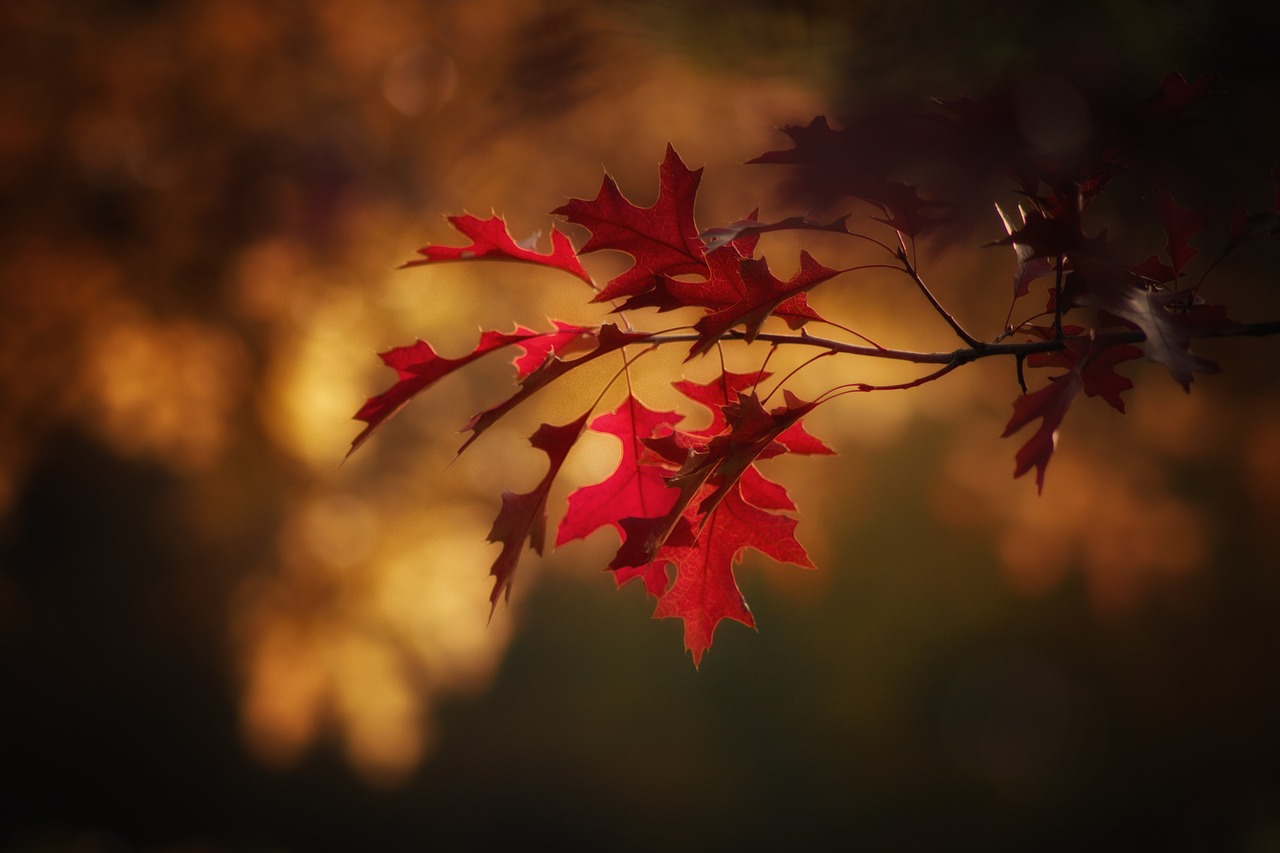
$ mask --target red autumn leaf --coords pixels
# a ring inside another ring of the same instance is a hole
[[[806,251],[802,251],[800,268],[790,280],[783,282],[772,275],[764,259],[741,259],[738,264],[742,289],[740,297],[728,307],[705,316],[694,325],[701,336],[690,350],[689,358],[707,352],[722,335],[735,325],[743,324],[746,329],[746,339],[749,343],[758,333],[765,319],[776,312],[785,317],[792,328],[798,328],[810,319],[822,319],[809,308],[804,300],[805,292],[839,274],[838,270],[828,268],[819,263]]]
[[[1086,358],[1082,358],[1083,367],[1081,372],[1082,388],[1087,396],[1099,396],[1119,412],[1125,413],[1125,406],[1121,394],[1133,387],[1132,381],[1116,373],[1115,368],[1120,363],[1142,357],[1143,353],[1140,348],[1128,345],[1114,345],[1102,349]]]
[[[366,422],[367,426],[352,442],[348,456],[363,444],[374,430],[397,412],[413,397],[445,376],[490,352],[508,345],[524,344],[547,335],[517,326],[512,333],[483,332],[479,342],[471,353],[461,358],[451,359],[439,356],[428,343],[418,340],[412,345],[395,348],[379,355],[384,363],[396,370],[398,381],[386,391],[367,400],[353,418]]]
[[[1166,252],[1176,279],[1186,265],[1199,251],[1190,245],[1188,241],[1207,227],[1207,216],[1203,209],[1183,209],[1175,202],[1167,189],[1161,189],[1154,202],[1154,209],[1167,236]]]
[[[730,426],[724,409],[747,390],[770,378],[771,374],[767,372],[741,374],[725,371],[721,376],[706,383],[698,383],[688,380],[679,380],[671,384],[686,397],[710,410],[712,417],[711,423],[701,430],[680,433],[685,436],[695,436],[702,441],[722,434]],[[771,446],[764,451],[761,458],[770,458],[785,452],[805,455],[831,455],[835,452],[818,439],[807,432],[799,420],[776,437],[777,447]]]
[[[406,262],[401,268],[416,266],[439,261],[468,260],[497,260],[516,261],[546,266],[562,270],[594,286],[591,278],[579,262],[577,254],[566,236],[554,228],[551,232],[552,251],[547,254],[538,253],[533,247],[538,234],[529,240],[518,243],[510,236],[505,220],[496,215],[484,221],[470,214],[446,218],[454,228],[473,242],[466,247],[455,247],[428,245],[416,250],[425,257]]]
[[[794,518],[766,511],[745,501],[739,488],[734,487],[700,524],[700,532],[691,544],[680,544],[670,541],[656,555],[654,563],[672,563],[675,567],[675,580],[659,599],[654,614],[655,618],[680,618],[684,623],[685,648],[691,653],[696,667],[711,644],[714,632],[720,621],[729,618],[754,628],[754,619],[736,584],[733,569],[747,548],[753,548],[778,561],[812,569],[809,557],[794,535],[796,522]]]
[[[711,425],[698,431],[678,431],[667,441],[646,444],[659,450],[658,457],[677,469],[665,479],[676,495],[664,516],[621,520],[627,536],[609,568],[641,567],[651,562],[682,521],[693,525],[695,516],[707,517],[732,489],[743,489],[747,501],[761,508],[794,508],[782,487],[753,471],[753,462],[790,451],[807,454],[832,452],[824,444],[803,430],[799,420],[814,407],[787,393],[787,406],[766,412],[755,396],[741,393],[768,375],[723,373],[720,381],[700,384],[682,380],[672,384],[693,401],[708,407],[713,414]],[[689,503],[700,495],[702,504],[692,508]]]
[[[511,586],[525,539],[529,540],[529,547],[541,555],[545,544],[546,502],[552,484],[570,450],[581,434],[590,412],[586,412],[570,423],[558,426],[542,424],[530,439],[532,446],[546,453],[549,459],[548,471],[531,492],[518,494],[507,490],[502,493],[502,506],[487,537],[488,541],[502,544],[502,549],[491,567],[490,575],[496,579],[490,596],[491,616],[500,596],[509,600]]]
[[[1046,467],[1056,446],[1058,431],[1067,410],[1081,386],[1081,378],[1079,373],[1073,371],[1051,380],[1050,384],[1036,391],[1021,395],[1014,403],[1014,412],[1001,437],[1012,435],[1034,420],[1041,419],[1041,424],[1034,434],[1016,453],[1014,478],[1021,477],[1033,467],[1037,469],[1036,481],[1038,490],[1042,491]]]
[[[650,280],[654,274],[676,275],[705,272],[704,247],[694,220],[694,201],[703,169],[689,171],[669,144],[660,171],[659,195],[655,204],[645,209],[634,205],[623,196],[612,177],[606,174],[595,200],[574,199],[552,212],[589,229],[591,236],[580,253],[609,249],[629,253],[635,262],[631,268],[609,282],[593,301],[604,301],[641,292],[649,287]]]
[[[787,405],[767,412],[755,394],[747,395],[739,393],[737,401],[724,407],[724,414],[729,427],[724,433],[711,439],[706,446],[707,464],[714,465],[715,489],[698,507],[699,513],[705,515],[712,511],[757,459],[771,456],[789,449],[778,441],[783,434],[800,425],[801,418],[813,410],[814,404],[801,401],[789,392],[785,392]]]
[[[655,308],[660,312],[689,307],[700,307],[706,309],[709,315],[729,309],[743,301],[752,288],[746,280],[759,274],[749,269],[756,265],[763,266],[763,260],[755,261],[741,254],[742,243],[734,241],[728,245],[709,253],[705,256],[707,277],[696,279],[680,279],[662,275],[652,277],[648,289],[631,297],[615,310],[622,311],[644,308]],[[822,317],[809,307],[802,292],[779,303],[771,314],[784,320],[793,328],[798,328],[811,320],[823,321]]]
[[[652,308],[660,313],[690,307],[673,291],[677,289],[674,285],[682,285],[686,283],[663,276],[651,276],[644,291],[629,297],[614,309],[615,313]]]
[[[548,359],[522,379],[519,389],[510,397],[500,403],[474,415],[462,429],[471,433],[458,450],[459,455],[495,423],[525,400],[559,377],[606,354],[616,351],[629,344],[647,340],[652,334],[623,331],[613,324],[607,324],[599,329],[595,350],[570,361],[564,361],[553,357]]]
[[[552,320],[557,331],[540,335],[515,344],[524,353],[513,361],[517,369],[517,378],[524,378],[538,368],[552,355],[561,357],[591,350],[595,346],[598,329]]]
[[[1082,390],[1089,396],[1100,396],[1120,412],[1126,410],[1120,393],[1132,387],[1132,381],[1114,372],[1117,364],[1140,357],[1143,351],[1130,345],[1099,345],[1094,338],[1082,339],[1083,329],[1075,325],[1063,328],[1063,333],[1072,337],[1065,349],[1031,355],[1027,360],[1031,367],[1062,367],[1068,372],[1052,378],[1048,385],[1036,391],[1021,395],[1014,403],[1014,412],[1001,437],[1009,437],[1037,418],[1042,424],[1016,454],[1015,478],[1022,476],[1034,466],[1037,470],[1037,488],[1042,491],[1046,467],[1056,447],[1058,431],[1065,415],[1076,395]],[[1033,326],[1032,333],[1046,341],[1053,337],[1052,330]]]
[[[698,383],[685,379],[678,380],[672,383],[673,387],[688,399],[703,406],[709,410],[712,418],[709,425],[700,430],[684,433],[687,435],[708,438],[722,433],[729,426],[723,410],[728,403],[737,398],[738,394],[768,379],[772,375],[767,372],[739,374],[725,370],[721,375],[706,383]]]
[[[797,510],[797,506],[786,491],[785,487],[778,483],[765,478],[754,465],[746,469],[738,483],[739,494],[748,503],[758,508],[768,510],[791,511]]]
[[[1069,338],[1066,349],[1029,355],[1026,364],[1031,367],[1055,367],[1079,371],[1081,375],[1081,386],[1087,397],[1099,396],[1119,412],[1125,413],[1125,404],[1120,395],[1133,387],[1132,381],[1114,372],[1119,363],[1140,358],[1144,355],[1141,348],[1126,344],[1100,346],[1093,340],[1080,339],[1086,332],[1081,326],[1068,325],[1063,327],[1063,334]],[[1028,327],[1029,331],[1044,341],[1054,338],[1053,329],[1041,327]]]
[[[616,310],[623,311],[644,308],[655,308],[660,312],[690,307],[700,307],[711,311],[720,310],[736,302],[746,289],[741,279],[740,265],[744,258],[734,243],[708,253],[704,259],[706,266],[704,277],[693,279],[680,279],[665,275],[652,276],[646,285],[647,289],[630,297]]]
[[[637,578],[641,579],[647,593],[656,599],[663,595],[669,584],[665,561],[655,560],[644,545],[656,534],[658,526],[665,523],[666,516],[652,517],[626,517],[619,521],[623,543],[614,558],[606,568],[614,573],[616,583],[619,587]],[[695,540],[692,531],[688,523],[678,524],[684,520],[677,517],[673,531],[667,532],[664,544],[688,544]]]
[[[626,539],[621,520],[630,517],[652,517],[666,514],[677,494],[668,486],[663,476],[671,471],[665,466],[645,459],[651,455],[641,440],[653,437],[661,427],[672,428],[684,417],[676,412],[651,410],[633,396],[629,395],[614,411],[598,417],[590,423],[590,430],[617,437],[623,450],[615,471],[602,482],[579,488],[569,495],[567,511],[558,528],[556,546],[584,537],[602,526],[611,525]]]
[[[666,482],[673,495],[669,509],[663,515],[651,517],[628,517],[619,521],[623,531],[623,542],[608,568],[614,570],[630,567],[643,567],[650,563],[667,543],[682,521],[688,521],[685,517],[691,502],[714,472],[714,465],[705,464],[705,453],[699,448],[686,450],[683,464],[672,473],[669,468]]]
[[[808,432],[802,421],[797,421],[789,427],[783,430],[775,439],[775,443],[781,446],[787,453],[799,455],[835,455],[835,451],[819,439]],[[761,458],[769,458],[766,453]]]

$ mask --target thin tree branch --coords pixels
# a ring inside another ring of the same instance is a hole
[[[823,348],[837,353],[925,364],[963,364],[993,356],[1023,356],[1066,349],[1071,342],[1088,342],[1089,335],[1064,336],[1058,339],[991,343],[975,341],[973,345],[946,352],[929,352],[872,347],[817,337],[802,332],[795,335],[771,333],[759,333],[753,339],[779,345],[799,345]],[[1280,335],[1280,320],[1246,323],[1222,329],[1208,329],[1193,335],[1191,339],[1248,337],[1265,337]],[[1099,346],[1140,343],[1147,339],[1139,329],[1098,333],[1092,339]],[[647,342],[657,345],[698,341],[702,337],[695,333],[655,334]],[[739,330],[729,330],[719,340],[745,340],[746,332]]]
[[[983,342],[979,340],[966,331],[950,313],[942,305],[932,293],[922,279],[908,255],[905,243],[899,233],[901,247],[897,255],[903,266],[902,269],[916,284],[919,289],[934,309],[966,344],[975,348],[983,346]]]

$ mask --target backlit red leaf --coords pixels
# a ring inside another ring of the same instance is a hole
[[[579,488],[569,495],[567,511],[558,528],[556,546],[588,535],[602,526],[612,525],[625,540],[625,533],[621,523],[623,518],[661,516],[669,510],[676,497],[676,491],[669,488],[663,476],[671,472],[667,466],[645,458],[652,455],[645,447],[641,440],[654,436],[661,427],[672,428],[683,418],[679,413],[651,410],[629,394],[614,411],[601,415],[591,422],[590,430],[616,437],[621,443],[621,457],[614,472],[604,481]]]
[[[736,325],[745,325],[747,341],[753,340],[766,319],[776,312],[785,317],[792,328],[798,328],[810,319],[822,319],[803,301],[805,292],[839,274],[838,270],[827,268],[815,260],[806,252],[801,253],[801,267],[792,278],[784,282],[772,275],[764,259],[743,259],[738,262],[739,274],[742,289],[740,297],[728,307],[705,316],[694,325],[701,337],[690,350],[689,358],[709,350],[722,335]]]
[[[754,466],[755,460],[791,450],[802,453],[828,453],[830,449],[800,427],[800,419],[814,407],[788,394],[785,405],[768,412],[754,395],[742,393],[765,375],[724,373],[719,380],[703,384],[682,380],[673,384],[692,400],[712,410],[712,423],[697,431],[681,431],[645,443],[656,450],[649,462],[664,469],[671,503],[665,514],[618,519],[624,541],[610,566],[621,583],[638,576],[659,600],[655,616],[681,618],[685,623],[686,644],[697,664],[709,646],[716,625],[725,618],[755,624],[736,586],[732,570],[744,549],[751,547],[781,561],[811,566],[804,549],[794,537],[795,519],[778,513],[796,508],[783,487],[765,478]],[[675,581],[670,583],[667,566],[675,566]],[[672,424],[658,424],[654,431],[672,429]]]
[[[397,412],[414,396],[452,372],[495,350],[509,345],[526,343],[544,335],[518,326],[512,333],[482,332],[480,341],[471,353],[458,359],[451,359],[439,356],[429,344],[420,340],[411,345],[396,348],[379,354],[384,363],[396,370],[398,381],[385,392],[368,399],[353,417],[368,424],[353,440],[348,456],[363,444],[374,430]]]
[[[488,541],[502,544],[502,549],[491,567],[490,574],[495,580],[490,599],[492,613],[500,597],[509,599],[511,586],[519,561],[520,553],[527,538],[531,550],[541,555],[545,544],[546,502],[552,484],[570,450],[581,434],[589,413],[584,413],[572,422],[558,426],[542,424],[530,439],[532,445],[547,454],[549,461],[548,471],[534,489],[527,493],[515,493],[508,490],[502,493],[502,506],[487,537]]]
[[[564,234],[553,228],[551,232],[552,251],[546,254],[538,253],[533,247],[538,234],[529,240],[518,243],[510,236],[505,220],[496,215],[484,220],[466,213],[465,215],[447,217],[450,224],[458,231],[474,242],[464,247],[428,245],[416,250],[424,257],[406,262],[402,267],[411,267],[439,261],[472,260],[500,260],[524,262],[560,269],[592,285],[592,279],[582,266],[572,245]]]
[[[739,490],[735,486],[700,524],[700,531],[695,541],[687,545],[666,544],[654,560],[659,563],[668,562],[675,566],[675,580],[658,601],[654,614],[655,618],[680,618],[684,623],[684,642],[697,667],[710,644],[719,621],[729,618],[754,628],[754,619],[736,584],[733,569],[747,548],[755,549],[778,561],[813,568],[808,555],[795,537],[796,519],[757,508],[744,501]]]
[[[521,403],[555,380],[576,368],[617,350],[631,343],[637,343],[648,339],[652,334],[623,331],[613,324],[607,324],[599,329],[596,345],[593,350],[570,361],[564,361],[553,357],[548,359],[522,379],[518,390],[504,401],[473,416],[463,429],[471,433],[458,450],[459,455],[495,423]]]
[[[560,357],[589,351],[595,347],[598,329],[552,320],[557,331],[543,334],[517,343],[516,345],[523,353],[514,360],[518,378],[524,378],[538,368],[552,355]]]
[[[582,253],[609,249],[629,253],[636,262],[630,269],[609,282],[594,301],[604,301],[641,292],[649,287],[654,274],[674,275],[705,273],[704,250],[694,219],[694,201],[703,169],[689,170],[669,144],[660,169],[659,194],[655,203],[647,208],[638,207],[623,196],[612,177],[606,174],[597,197],[593,200],[574,199],[552,212],[589,229],[592,236],[581,249]]]

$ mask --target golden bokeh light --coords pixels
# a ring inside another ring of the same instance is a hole
[[[231,438],[232,418],[247,392],[247,358],[239,341],[214,327],[190,321],[162,322],[123,314],[104,323],[90,340],[82,379],[86,417],[112,446],[129,455],[149,455],[166,460],[181,471],[205,467],[219,460]]]
[[[1162,583],[1203,567],[1210,554],[1214,533],[1193,497],[1177,493],[1164,469],[1203,435],[1203,430],[1183,430],[1200,403],[1160,407],[1168,419],[1139,416],[1136,411],[1165,396],[1162,390],[1139,392],[1130,403],[1134,430],[1157,429],[1162,437],[1145,443],[1143,454],[1127,453],[1116,444],[1114,412],[1083,399],[1069,415],[1059,445],[1048,468],[1043,493],[1037,496],[1032,475],[1012,483],[1010,454],[1020,436],[999,440],[999,422],[986,418],[964,430],[935,489],[933,505],[938,516],[957,526],[990,529],[1009,585],[1032,596],[1044,596],[1062,584],[1070,571],[1082,571],[1092,602],[1100,612],[1120,616],[1140,603]],[[1164,375],[1149,369],[1138,387],[1168,384],[1183,402],[1187,396]]]
[[[240,591],[244,607],[240,635],[244,655],[245,689],[242,723],[247,743],[265,762],[288,767],[325,732],[340,733],[347,753],[364,778],[377,785],[393,785],[412,772],[431,746],[431,704],[443,695],[474,692],[487,684],[509,639],[509,619],[487,622],[486,551],[480,544],[485,529],[477,517],[428,503],[400,513],[323,490],[297,506],[279,539],[281,575],[269,583],[253,580]]]

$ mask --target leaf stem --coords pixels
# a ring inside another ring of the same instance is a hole
[[[761,400],[762,404],[766,404],[771,397],[784,387],[785,383],[793,377],[801,370],[822,358],[832,356],[837,354],[833,351],[828,350],[811,357],[796,367],[776,383],[772,391]],[[775,345],[771,352],[775,349],[777,345]]]
[[[911,389],[931,382],[944,376],[965,362],[956,360],[935,371],[907,382],[888,385],[873,385],[865,383],[851,383],[833,388],[821,396],[816,402],[824,403],[846,394],[876,391],[903,390]]]
[[[850,237],[861,239],[871,243],[883,249],[891,255],[897,255],[896,251],[890,246],[884,242],[874,237],[856,232],[849,231],[844,234]]]

